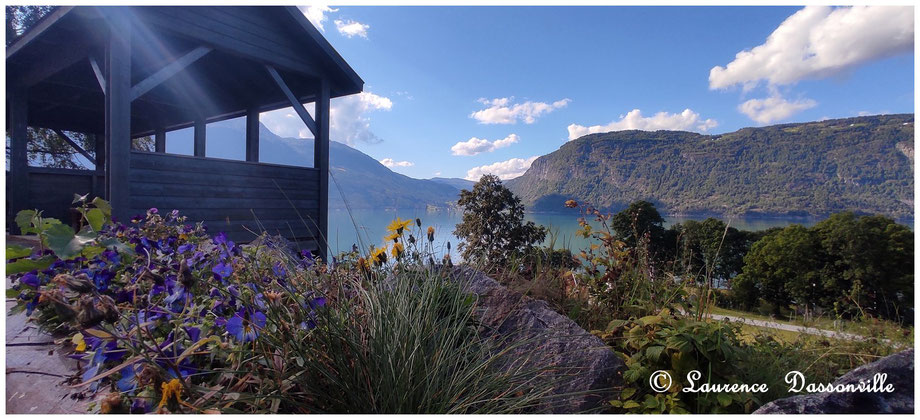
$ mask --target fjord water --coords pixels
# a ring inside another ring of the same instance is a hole
[[[434,250],[439,257],[447,253],[447,242],[451,243],[451,256],[454,261],[460,260],[457,250],[458,240],[452,233],[456,225],[461,222],[462,213],[455,210],[426,211],[413,209],[400,211],[390,210],[352,210],[350,213],[344,210],[329,210],[329,240],[330,250],[335,254],[351,250],[354,244],[364,253],[370,245],[381,246],[386,235],[386,226],[397,217],[404,219],[422,219],[422,233],[429,225],[435,228]],[[527,213],[525,219],[549,228],[550,234],[547,238],[547,243],[553,241],[554,248],[568,248],[576,251],[588,246],[590,241],[574,234],[579,228],[577,220],[580,216],[576,211],[561,213]],[[822,220],[817,218],[743,218],[745,219],[722,220],[740,230],[761,230],[773,227],[783,227],[794,223],[810,227]],[[665,215],[665,227],[688,220],[702,220],[706,217],[677,217]],[[419,240],[427,241],[423,232],[419,239],[418,228],[413,222],[412,231]]]

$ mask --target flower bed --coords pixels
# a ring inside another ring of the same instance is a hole
[[[234,243],[221,233],[210,237],[205,226],[189,224],[175,211],[161,215],[156,208],[132,219],[128,225],[111,222],[109,204],[99,200],[78,199],[84,222],[77,232],[34,211],[21,212],[16,221],[24,232],[38,234],[42,245],[36,250],[12,246],[7,248],[7,271],[14,283],[7,294],[18,302],[11,312],[26,312],[43,330],[70,338],[72,357],[82,362],[78,383],[102,394],[89,408],[100,413],[193,413],[420,412],[515,412],[533,407],[546,391],[534,391],[534,372],[503,373],[491,367],[498,362],[487,342],[477,339],[472,313],[473,298],[442,279],[431,259],[431,236],[416,219],[417,232],[411,232],[411,221],[396,220],[383,248],[372,248],[367,260],[356,251],[339,256],[335,264],[324,264],[307,252],[296,254],[281,241],[265,236],[245,247]],[[398,369],[415,363],[421,368],[407,374]],[[383,288],[375,286],[384,277],[397,279]],[[427,235],[430,239],[424,246],[414,238]],[[376,388],[376,383],[393,383],[393,387]],[[336,405],[348,397],[351,405]]]

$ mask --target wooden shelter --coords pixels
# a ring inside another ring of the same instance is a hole
[[[178,210],[194,221],[205,221],[212,232],[223,231],[238,242],[254,238],[250,230],[279,233],[326,256],[330,98],[362,92],[363,81],[296,7],[57,7],[7,48],[7,124],[10,140],[7,215],[29,208],[43,209],[48,215],[60,217],[68,210],[74,193],[105,197],[111,202],[116,219],[124,222],[154,206],[163,211]],[[259,113],[292,106],[314,135],[314,164],[312,168],[259,163]],[[52,129],[66,137],[65,131],[95,135],[96,155],[82,152],[96,164],[96,170],[69,170],[29,167],[27,127]],[[206,124],[246,116],[246,161],[209,158],[206,153]],[[194,127],[194,156],[166,154],[166,131]],[[132,138],[154,136],[155,152],[132,151]],[[312,118],[303,103],[316,104]]]

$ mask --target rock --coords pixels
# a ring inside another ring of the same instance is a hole
[[[895,391],[891,393],[874,392],[870,393],[823,393],[793,396],[771,402],[756,410],[753,414],[816,414],[901,413],[914,413],[914,353],[912,348],[886,357],[874,362],[859,367],[849,372],[833,382],[834,385],[849,384],[858,384],[860,380],[871,382],[876,373],[888,374],[884,383],[893,385]]]
[[[557,377],[551,379],[557,384],[552,395],[557,395],[545,410],[554,413],[577,413],[599,408],[611,395],[610,389],[623,370],[623,362],[600,339],[581,328],[572,320],[553,311],[545,302],[528,297],[507,288],[479,271],[466,267],[458,267],[454,269],[454,277],[466,282],[467,289],[478,296],[477,305],[478,316],[485,329],[484,334],[500,338],[507,342],[519,342],[523,340],[525,344],[510,350],[515,355],[525,355],[530,362],[529,368],[541,368],[552,367]]]

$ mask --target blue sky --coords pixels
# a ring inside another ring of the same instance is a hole
[[[553,152],[570,139],[592,132],[620,129],[679,129],[716,134],[745,127],[883,113],[913,113],[914,93],[913,8],[692,7],[315,7],[302,10],[365,81],[365,94],[333,100],[333,140],[342,141],[391,166],[393,170],[414,177],[475,177],[487,171],[509,178],[525,169],[533,157]],[[284,110],[262,115],[262,122],[281,136],[305,136],[306,128]]]

